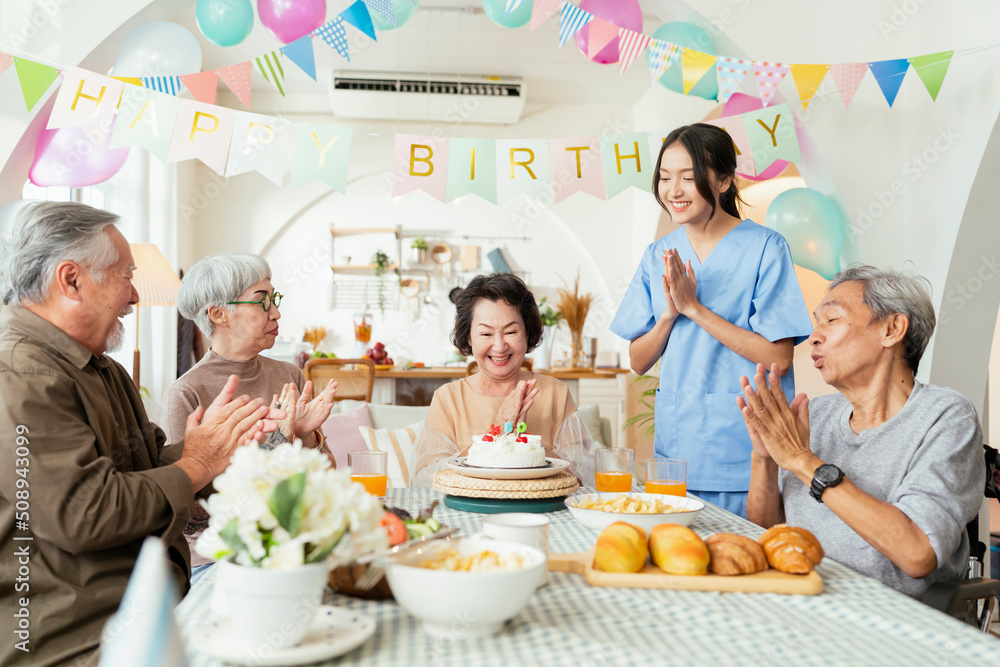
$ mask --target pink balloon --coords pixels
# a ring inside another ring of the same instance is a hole
[[[741,93],[734,93],[723,106],[722,116],[726,117],[763,109],[763,102],[758,98]],[[749,175],[737,172],[742,177],[752,181],[764,181],[778,176],[789,166],[789,162],[782,160],[776,160],[762,172],[756,175]]]
[[[58,129],[43,129],[37,140],[33,163],[29,171],[29,178],[32,183],[41,187],[61,186],[66,187],[82,187],[101,183],[115,175],[122,167],[129,153],[129,148],[109,149],[106,141],[101,142],[96,130],[93,138],[80,127],[65,127]]]
[[[642,11],[638,0],[580,0],[579,7],[595,16],[618,26],[638,32],[642,32]],[[619,41],[616,36],[600,51],[592,59],[595,63],[606,64],[618,62],[619,58]],[[586,56],[588,52],[589,24],[577,32],[575,36],[575,43]]]
[[[318,28],[324,23],[326,14],[326,0],[257,0],[258,15],[262,24],[267,28],[269,32],[282,42],[287,44],[309,33]]]

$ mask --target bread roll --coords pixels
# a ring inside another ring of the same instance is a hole
[[[705,540],[711,555],[709,569],[713,574],[728,575],[735,575],[750,574],[768,569],[768,563],[763,549],[758,543],[751,539],[743,536],[730,533],[716,533]]]
[[[704,541],[690,529],[684,526],[673,524],[660,524],[652,529],[649,540],[649,550],[655,564],[668,574],[683,575],[706,575],[710,557],[710,553]]]
[[[781,571],[796,574],[808,574],[824,558],[824,552],[819,542],[812,533],[804,528],[778,524],[768,530],[758,539],[758,543],[762,546],[768,561],[772,567]]]

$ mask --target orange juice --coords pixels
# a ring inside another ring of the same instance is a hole
[[[632,477],[630,473],[624,472],[598,472],[595,476],[595,481],[597,492],[627,492],[631,491],[632,481]]]
[[[686,482],[673,480],[647,480],[645,483],[645,493],[661,494],[686,497]]]
[[[363,485],[369,494],[379,497],[385,497],[387,492],[387,474],[371,473],[354,473],[350,475],[352,481],[357,482]]]

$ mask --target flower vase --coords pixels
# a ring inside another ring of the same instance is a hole
[[[543,329],[543,335],[534,357],[532,366],[533,370],[546,370],[551,368],[551,358],[554,342],[556,329],[556,325],[546,325]]]
[[[238,565],[228,559],[218,562],[219,570],[217,584],[222,587],[235,631],[249,649],[269,646],[273,651],[298,645],[310,629],[313,616],[321,604],[329,569],[325,562],[302,565],[286,569],[264,568]]]
[[[582,331],[571,331],[572,336],[570,361],[571,367],[575,369],[584,368],[586,364],[586,358],[584,354],[582,340]]]

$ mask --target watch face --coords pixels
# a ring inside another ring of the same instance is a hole
[[[819,467],[815,472],[815,476],[824,483],[828,484],[835,481],[842,476],[839,469],[832,465],[825,464]]]

